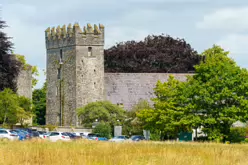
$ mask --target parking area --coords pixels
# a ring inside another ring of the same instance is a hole
[[[16,140],[23,141],[33,139],[41,139],[50,141],[54,142],[59,141],[70,141],[83,139],[87,140],[96,141],[102,141],[117,142],[132,141],[136,142],[145,140],[145,137],[141,135],[134,135],[130,137],[125,135],[116,136],[109,139],[105,137],[103,137],[96,133],[84,132],[67,132],[53,131],[49,132],[43,131],[39,131],[26,128],[12,129],[8,129],[0,128],[0,140],[3,141],[18,141]]]

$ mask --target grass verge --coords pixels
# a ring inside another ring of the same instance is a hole
[[[36,165],[40,164],[51,165],[72,165],[76,164],[85,165],[161,165],[236,165],[247,165],[248,159],[248,145],[244,144],[230,144],[232,145],[225,144],[203,143],[185,143],[153,142],[125,143],[98,142],[92,141],[59,142],[56,143],[38,140],[33,141],[13,142],[0,142],[0,165]]]

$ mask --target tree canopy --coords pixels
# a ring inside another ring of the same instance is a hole
[[[41,89],[36,89],[33,91],[32,100],[33,98],[34,112],[35,116],[34,119],[34,123],[38,124],[39,125],[45,125],[45,121],[46,107],[46,98],[47,88],[47,84],[46,81]]]
[[[22,69],[22,63],[14,57],[16,56],[9,55],[11,52],[13,45],[14,44],[10,41],[10,37],[6,36],[8,35],[1,30],[6,27],[6,23],[4,21],[0,20],[0,81],[0,91],[3,91],[5,87],[6,88],[9,88],[13,90],[15,93],[17,90],[17,84],[16,79],[20,72],[21,67]]]
[[[39,76],[39,74],[38,67],[36,66],[32,66],[27,63],[25,56],[18,54],[14,54],[12,55],[16,56],[17,59],[21,62],[22,66],[22,70],[27,70],[31,69],[32,77],[32,87],[35,87],[37,85],[38,81],[39,80],[35,77]]]
[[[154,108],[152,108],[144,109],[138,112],[137,115],[142,122],[145,123],[145,128],[155,132],[158,130],[161,132],[161,138],[163,139],[167,134],[175,137],[179,131],[187,131],[189,128],[184,124],[180,123],[180,121],[184,114],[183,107],[184,107],[181,96],[183,87],[184,87],[184,83],[177,80],[172,76],[170,76],[168,80],[168,81],[163,83],[159,81],[154,89],[154,94],[157,96],[151,100],[154,102]]]
[[[126,118],[123,124],[123,133],[124,135],[139,134],[143,134],[143,126],[144,126],[142,122],[141,122],[137,116],[137,113],[144,109],[147,109],[152,108],[147,100],[139,100],[139,102],[137,104],[133,105],[132,109],[130,111],[126,111]]]
[[[82,122],[82,124],[87,125],[87,126],[92,125],[92,123],[96,121],[96,118],[99,122],[103,122],[108,123],[112,126],[119,123],[119,122],[122,123],[124,119],[125,115],[125,110],[124,110],[118,106],[108,101],[97,101],[99,102],[94,102],[90,103],[83,107],[78,109],[78,115]]]
[[[199,64],[202,57],[198,55],[196,51],[192,48],[191,48],[190,44],[186,43],[184,39],[175,39],[169,36],[159,35],[148,35],[144,40],[139,42],[133,41],[122,42],[104,51],[105,65],[105,72],[128,72],[135,73],[145,72],[149,73],[153,72],[158,73],[186,73],[194,71],[194,65]]]
[[[227,138],[230,132],[230,128],[234,122],[239,121],[246,121],[248,118],[248,71],[237,66],[234,60],[228,57],[229,52],[224,51],[220,46],[214,46],[213,48],[206,50],[203,54],[206,58],[201,64],[196,66],[196,74],[188,81],[187,92],[187,96],[190,100],[188,107],[194,108],[195,114],[201,118],[201,124],[204,128],[203,130],[207,133],[210,138]]]
[[[230,134],[230,129],[233,123],[239,120],[245,122],[248,118],[248,71],[239,67],[232,59],[228,57],[228,53],[218,46],[213,46],[213,47],[203,52],[202,55],[206,57],[200,64],[195,66],[195,73],[193,76],[189,76],[187,82],[180,82],[171,76],[168,81],[164,83],[158,82],[156,87],[154,90],[157,97],[153,99],[154,103],[154,108],[142,110],[138,115],[141,120],[145,122],[147,127],[170,133],[178,133],[181,131],[192,131],[192,129],[202,126],[204,132],[208,135],[209,139],[226,139]]]
[[[25,120],[30,118],[33,114],[32,109],[32,105],[31,100],[22,96],[19,96],[12,91],[11,89],[7,88],[4,89],[4,90],[0,92],[0,122],[3,124],[15,124],[19,122],[23,125]]]

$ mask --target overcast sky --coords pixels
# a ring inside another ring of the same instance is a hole
[[[243,67],[248,68],[248,0],[149,0],[97,0],[93,1],[87,0],[31,0],[1,0],[1,6],[0,15],[7,23],[10,27],[4,30],[13,38],[15,46],[14,52],[18,54],[22,54],[26,56],[28,63],[38,66],[40,70],[45,69],[46,65],[45,42],[45,37],[44,30],[48,27],[78,22],[82,27],[88,23],[97,24],[101,23],[105,25],[106,35],[105,33],[106,48],[118,42],[130,40],[141,40],[149,34],[168,34],[174,37],[184,38],[195,49],[200,53],[214,44],[218,44],[227,50],[231,52],[231,57],[235,59],[238,64]],[[41,74],[37,88],[41,87],[44,82],[45,76]]]

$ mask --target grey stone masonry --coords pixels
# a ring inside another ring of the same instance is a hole
[[[83,32],[77,23],[72,26],[68,25],[66,28],[65,24],[61,29],[59,25],[55,30],[55,26],[51,29],[49,28],[45,31],[47,55],[47,101],[46,120],[46,124],[59,125],[62,118],[62,125],[65,126],[78,125],[76,109],[86,105],[87,103],[99,100],[103,100],[104,94],[104,41],[104,26],[102,25],[92,27],[89,23],[84,27]]]
[[[23,96],[27,98],[32,99],[32,71],[30,66],[29,68],[24,70],[24,69],[20,71],[20,72],[17,78],[17,94],[21,96]]]
[[[155,97],[153,88],[154,89],[156,87],[156,83],[157,83],[159,79],[162,83],[168,81],[169,75],[172,75],[177,79],[181,81],[186,81],[187,79],[187,75],[194,75],[192,74],[187,74],[167,73],[105,73],[105,89],[107,100],[111,101],[114,104],[123,104],[123,105],[126,110],[130,110],[134,104],[138,103],[139,100],[146,100],[152,103],[150,99]]]

